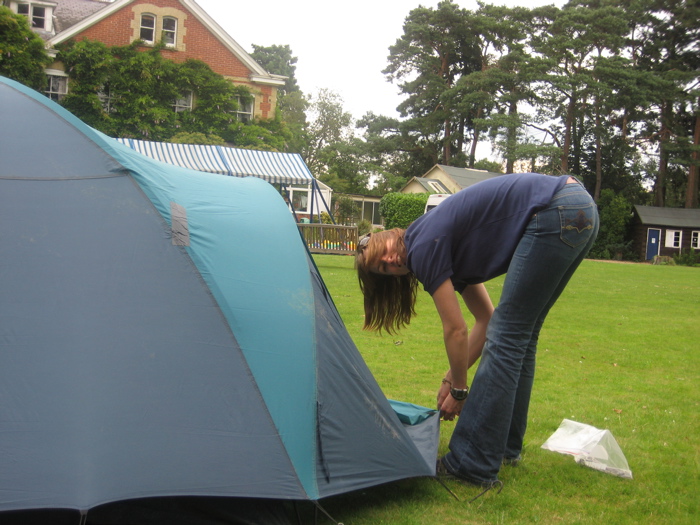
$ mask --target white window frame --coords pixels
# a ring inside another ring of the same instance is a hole
[[[296,213],[309,213],[309,209],[311,202],[311,191],[309,187],[303,187],[292,185],[288,188],[291,206]]]
[[[105,84],[100,89],[97,94],[102,106],[103,110],[107,113],[111,113],[114,111],[113,104],[113,97],[109,85]]]
[[[164,16],[162,19],[162,35],[163,43],[168,47],[177,47],[177,40],[178,20],[176,17],[168,16]],[[174,29],[166,29],[166,22],[171,20],[174,24]]]
[[[381,216],[379,212],[379,207],[380,203],[375,201],[363,201],[361,204],[361,220],[368,220],[372,224],[381,224]],[[368,206],[370,210],[369,216],[367,216],[367,211]],[[378,222],[373,221],[377,217]]]
[[[691,231],[691,248],[695,249],[696,250],[700,250],[700,231]]]
[[[255,98],[251,93],[249,101],[245,100],[247,97],[236,96],[236,100],[238,104],[238,108],[235,112],[236,117],[238,121],[246,123],[252,121],[254,116]]]
[[[437,193],[441,194],[445,191],[443,187],[438,183],[434,181],[428,181],[428,185]]]
[[[187,111],[192,111],[193,107],[193,91],[188,91],[190,92],[184,93],[182,97],[175,100],[173,106],[174,111],[177,113]]]
[[[37,29],[51,32],[53,29],[53,8],[54,4],[43,2],[24,1],[20,2],[15,2],[11,4],[15,13],[22,15],[28,18],[29,24],[32,29]],[[38,11],[43,9],[43,14],[38,17]],[[41,24],[36,24],[37,19],[44,22]],[[26,12],[20,12],[26,10]]]
[[[676,248],[680,249],[682,245],[682,240],[683,234],[682,230],[673,230],[667,229],[665,239],[665,247],[670,248]]]
[[[139,30],[139,39],[148,44],[155,44],[157,23],[157,18],[155,14],[149,13],[143,13],[140,15]],[[152,19],[153,23],[152,27],[144,25],[144,19],[148,17]],[[144,30],[152,32],[151,39],[144,38]]]
[[[44,92],[45,95],[52,100],[59,102],[68,92],[68,84],[69,80],[65,72],[57,70],[45,70],[48,79],[47,86]]]

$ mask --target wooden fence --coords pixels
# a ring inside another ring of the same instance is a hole
[[[336,254],[355,254],[358,238],[357,226],[341,226],[329,224],[306,224],[302,223],[297,225],[311,253]]]

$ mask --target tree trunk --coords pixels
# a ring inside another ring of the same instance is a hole
[[[474,127],[474,134],[473,139],[471,145],[469,159],[469,168],[474,168],[476,151],[480,135],[480,131],[476,125]],[[477,110],[476,119],[480,118],[483,113],[483,107],[480,106]]]
[[[654,188],[654,205],[658,207],[663,207],[665,203],[665,185],[668,168],[668,155],[667,144],[670,134],[667,124],[669,106],[667,101],[663,101],[661,108],[661,113],[660,117],[661,121],[660,139],[659,146],[659,168],[656,182]]]
[[[595,155],[596,173],[596,182],[593,196],[596,203],[599,199],[602,186],[602,149],[601,136],[602,132],[601,125],[600,108],[599,103],[596,99],[596,106],[595,110],[596,114],[596,151]]]
[[[693,142],[695,149],[692,153],[686,192],[685,208],[697,208],[699,204],[698,200],[698,172],[700,168],[698,165],[700,161],[700,154],[698,150],[700,147],[700,112],[696,117]],[[700,97],[698,102],[700,106]]]
[[[515,156],[515,151],[517,143],[517,127],[515,121],[517,113],[517,103],[515,100],[511,100],[509,107],[509,115],[507,135],[506,169],[505,174],[512,174],[514,170]]]
[[[446,119],[444,127],[445,130],[445,134],[443,146],[443,164],[448,166],[451,165],[451,123],[449,119]]]
[[[561,155],[561,174],[567,174],[569,169],[568,164],[568,160],[571,144],[572,132],[572,128],[574,124],[574,120],[576,100],[576,95],[574,91],[572,94],[568,105],[565,126],[565,133],[564,142]]]

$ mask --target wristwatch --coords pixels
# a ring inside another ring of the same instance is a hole
[[[450,389],[450,394],[455,400],[460,401],[467,399],[469,391],[468,385],[465,389],[461,389],[453,388]]]

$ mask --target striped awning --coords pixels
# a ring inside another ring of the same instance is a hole
[[[163,162],[199,171],[242,177],[251,176],[263,179],[271,183],[296,184],[307,184],[313,182],[313,176],[300,155],[293,153],[284,153],[233,148],[219,146],[165,143],[123,138],[117,140],[144,155]]]

